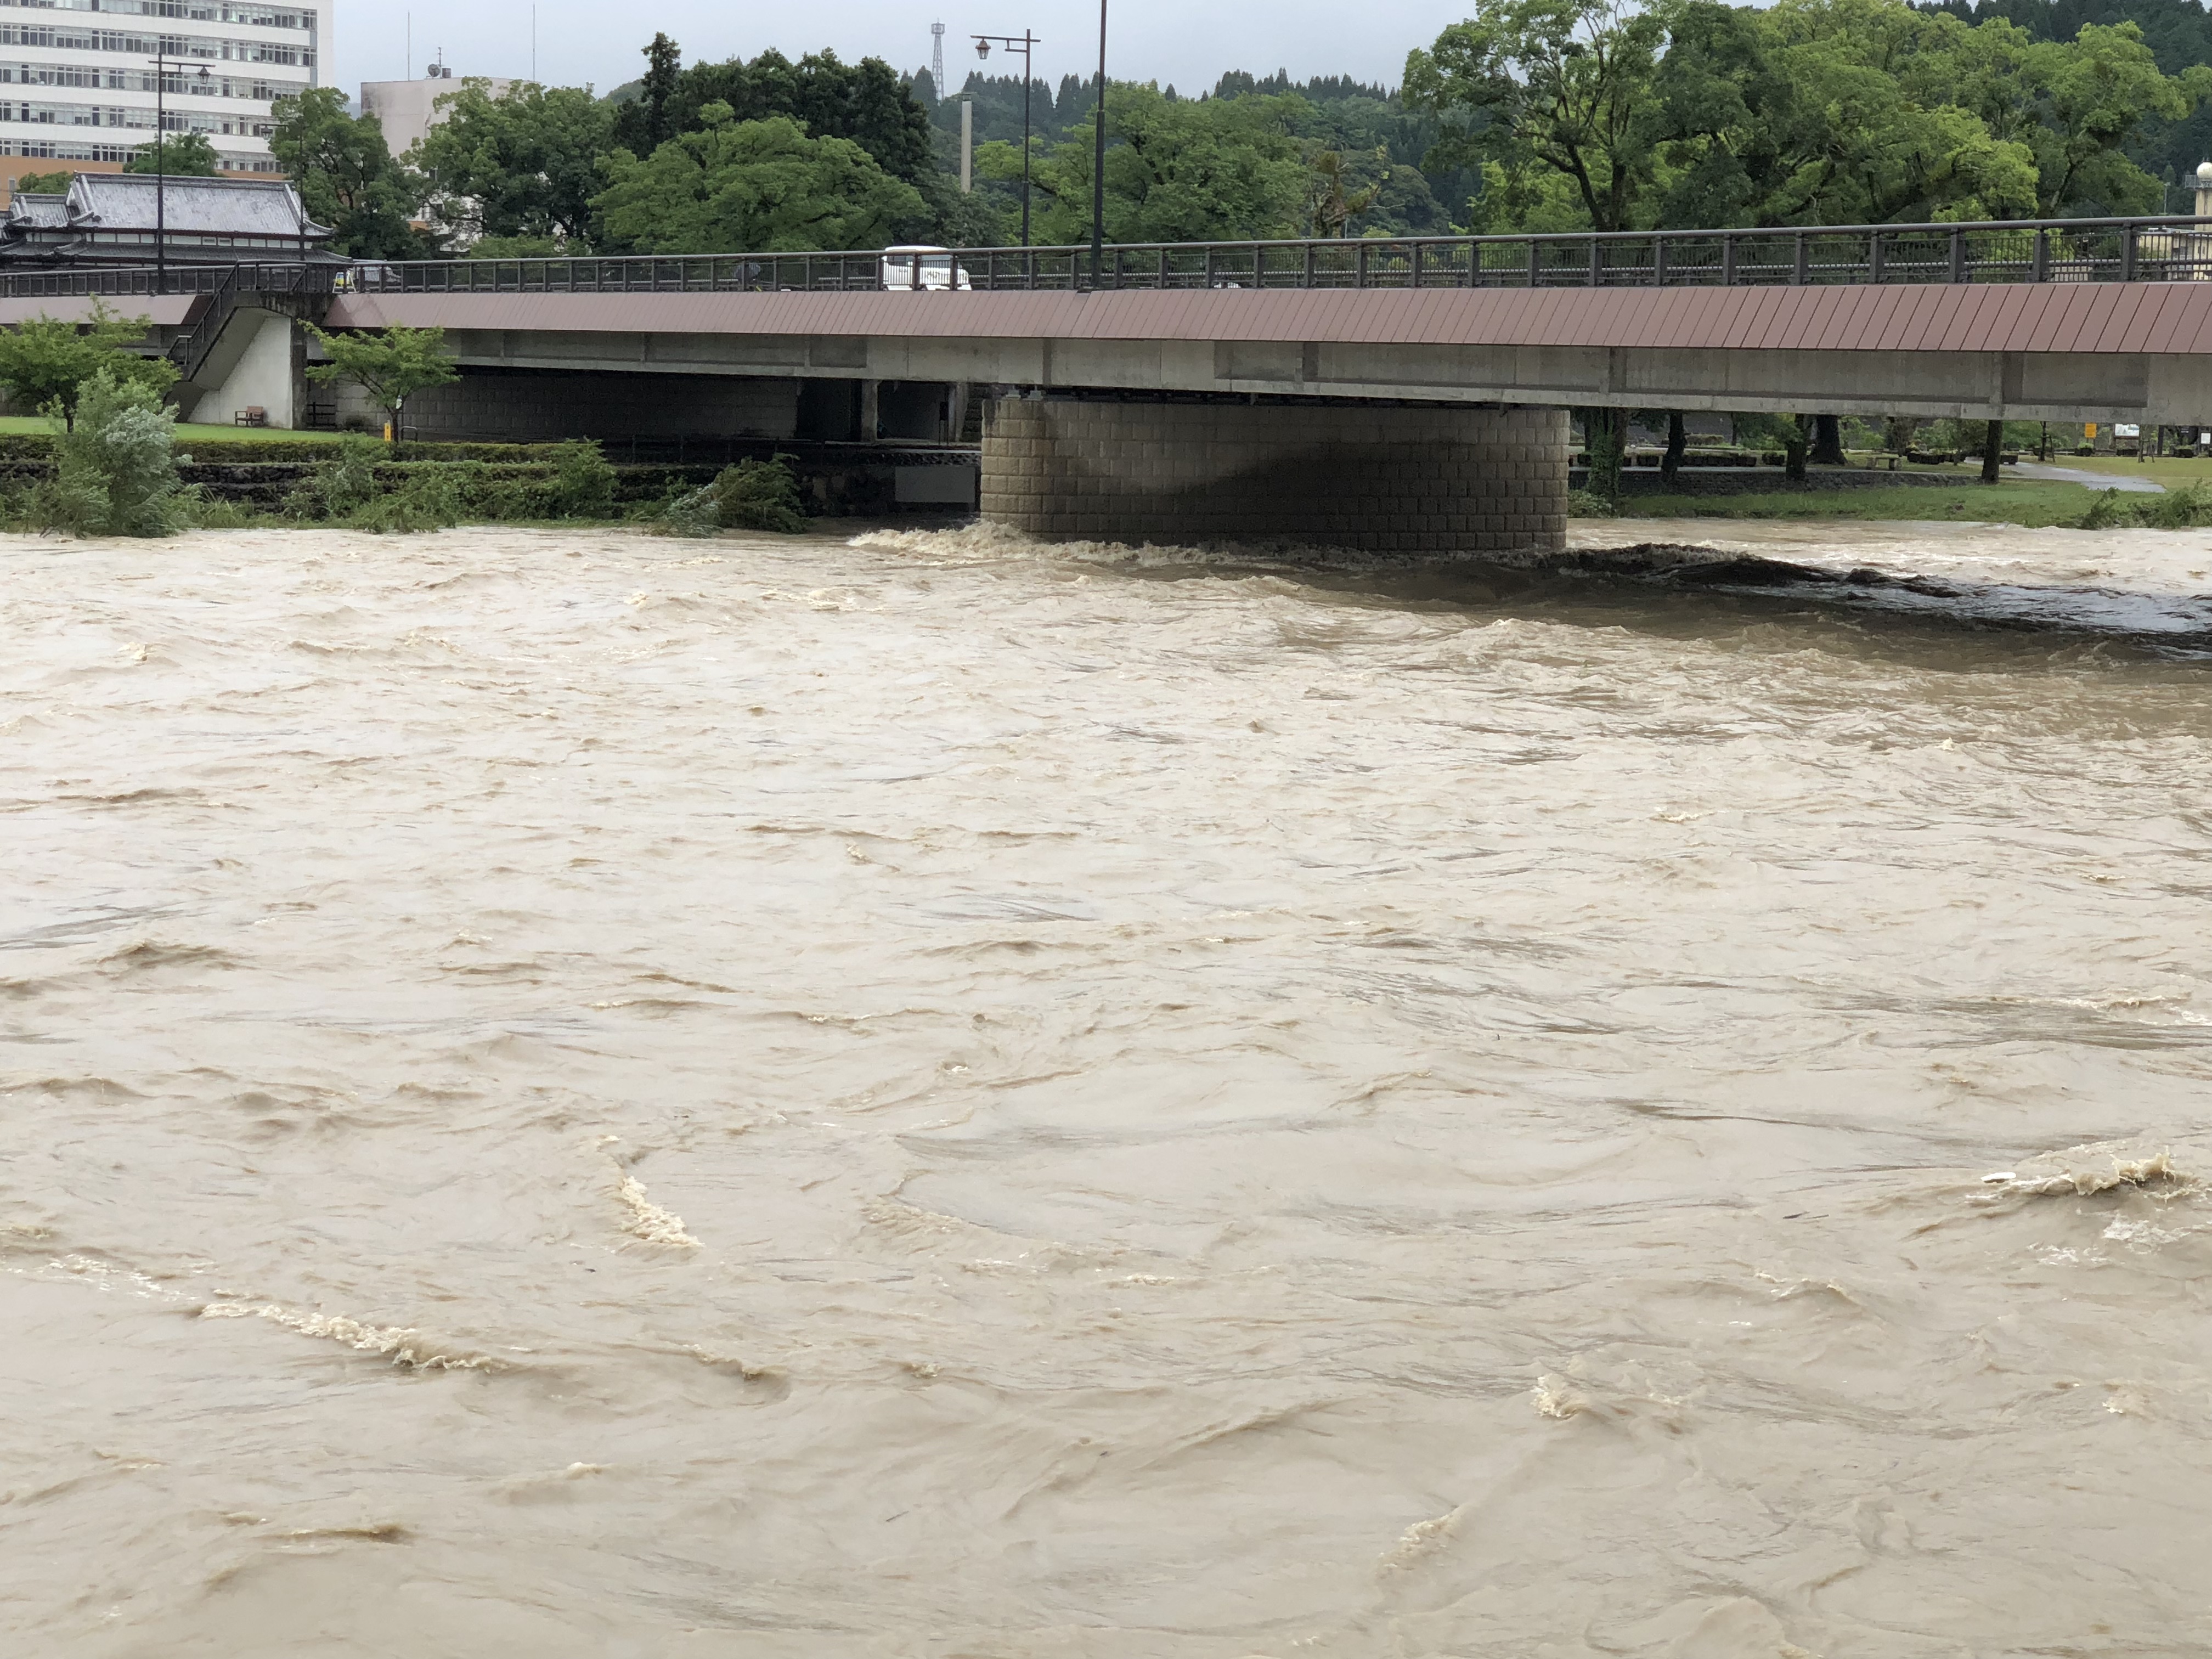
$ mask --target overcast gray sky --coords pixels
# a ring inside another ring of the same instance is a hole
[[[792,58],[826,46],[848,60],[878,55],[903,71],[927,65],[932,21],[945,23],[948,78],[956,87],[976,60],[967,36],[976,31],[1019,35],[1026,26],[1044,39],[1035,58],[1039,75],[1054,82],[1064,74],[1089,75],[1096,63],[1098,11],[1092,0],[827,0],[826,4],[733,5],[727,0],[658,0],[612,5],[606,0],[539,0],[536,7],[537,76],[550,84],[595,84],[602,92],[641,72],[640,50],[658,27],[678,40],[688,61],[752,56],[773,46]],[[1174,82],[1185,92],[1208,88],[1225,69],[1288,70],[1296,76],[1340,72],[1396,84],[1408,48],[1430,43],[1442,27],[1465,15],[1465,5],[1400,0],[1120,0],[1109,9],[1109,73],[1112,77]],[[527,0],[338,0],[335,82],[351,95],[362,80],[398,78],[407,72],[410,19],[414,75],[441,49],[458,74],[526,76],[532,72],[532,6]]]

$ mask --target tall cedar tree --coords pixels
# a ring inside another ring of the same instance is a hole
[[[643,50],[648,65],[635,100],[622,106],[617,116],[614,143],[646,157],[679,131],[672,119],[670,107],[681,76],[681,47],[664,33],[658,33]]]

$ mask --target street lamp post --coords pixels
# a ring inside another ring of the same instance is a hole
[[[156,169],[156,217],[155,237],[156,292],[166,292],[165,197],[166,177],[164,144],[166,125],[165,99],[167,77],[165,56],[157,54],[155,60],[157,106],[155,150]]]
[[[166,52],[158,52],[153,62],[156,71],[156,135],[155,143],[156,210],[155,246],[156,291],[166,291],[166,94],[167,58]],[[211,78],[208,68],[202,66],[197,77],[204,88]]]
[[[1019,38],[980,34],[974,36],[978,59],[988,59],[991,45],[997,42],[1011,52],[1020,52],[1024,62],[1023,112],[1024,165],[1022,185],[1022,219],[1021,244],[1025,249],[1031,242],[1030,211],[1031,81],[1030,60],[1033,46],[1042,42],[1025,29],[1024,35]]]

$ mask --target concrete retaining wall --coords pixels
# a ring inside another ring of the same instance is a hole
[[[1368,551],[1413,554],[1559,550],[1565,541],[1569,423],[1563,410],[1008,399],[989,405],[983,431],[980,508],[984,517],[1042,538],[1164,544],[1284,538]]]

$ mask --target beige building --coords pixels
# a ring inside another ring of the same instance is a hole
[[[442,118],[435,100],[458,91],[461,84],[447,69],[441,75],[410,80],[363,82],[360,91],[360,112],[363,115],[378,118],[392,155],[400,157]],[[469,77],[483,81],[495,96],[504,95],[514,82],[508,77]]]

